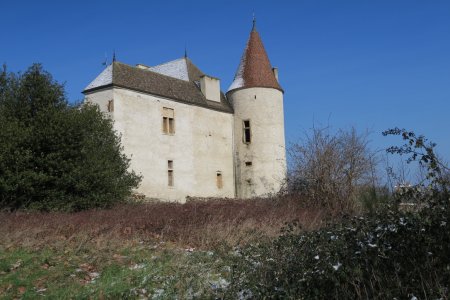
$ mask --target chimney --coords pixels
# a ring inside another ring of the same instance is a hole
[[[277,67],[273,67],[272,70],[273,73],[277,81],[278,82],[279,82],[278,77],[278,68]]]
[[[221,97],[220,86],[220,80],[217,78],[212,77],[207,75],[203,75],[200,79],[200,88],[206,99],[209,100],[213,101],[220,102]]]

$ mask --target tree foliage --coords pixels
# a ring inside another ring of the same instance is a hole
[[[119,138],[113,130],[112,121],[103,117],[97,107],[89,105],[72,106],[68,103],[63,86],[55,81],[39,64],[34,64],[23,74],[9,73],[4,66],[0,76],[0,208],[12,210],[22,208],[45,210],[62,210],[73,211],[96,207],[106,207],[123,199],[140,182],[140,177],[129,171],[129,161],[123,153]]]
[[[425,180],[418,185],[424,186],[428,184],[428,188],[437,188],[442,189],[443,192],[448,193],[449,177],[449,172],[450,170],[446,164],[442,162],[434,151],[436,144],[430,141],[422,135],[417,135],[413,132],[405,129],[400,129],[396,127],[396,128],[389,129],[383,132],[383,136],[393,135],[400,136],[405,143],[400,146],[395,146],[389,147],[386,151],[391,154],[395,154],[408,156],[406,160],[407,163],[418,162],[420,166],[426,170]]]

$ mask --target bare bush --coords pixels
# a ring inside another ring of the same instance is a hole
[[[304,139],[292,145],[288,151],[291,161],[291,166],[288,178],[288,192],[304,194],[303,199],[310,199],[315,204],[346,209],[353,208],[355,196],[364,188],[376,186],[375,155],[368,147],[368,133],[359,134],[354,127],[347,131],[341,130],[334,134],[330,132],[330,128],[313,128],[311,134],[306,134]]]

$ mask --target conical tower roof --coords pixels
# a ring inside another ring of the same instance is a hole
[[[283,92],[283,91],[274,74],[268,57],[259,34],[256,29],[255,21],[243,54],[237,71],[235,75],[234,80],[227,92],[237,89],[256,87],[262,87],[278,89]]]

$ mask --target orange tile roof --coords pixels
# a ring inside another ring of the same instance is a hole
[[[254,27],[253,27],[237,71],[233,82],[228,91],[229,92],[236,89],[255,87],[261,87],[274,88],[283,91],[274,74],[268,57],[259,34]]]

